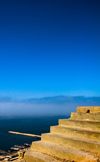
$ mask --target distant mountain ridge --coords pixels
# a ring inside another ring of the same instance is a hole
[[[74,103],[89,102],[96,102],[100,103],[100,97],[91,97],[77,96],[56,96],[52,97],[48,97],[36,98],[30,98],[21,100],[17,100],[13,99],[10,97],[0,97],[0,102],[21,102],[26,103],[24,102],[29,103],[51,103],[55,104],[53,103],[57,104],[70,103]]]
[[[83,102],[100,102],[100,97],[91,97],[77,96],[53,96],[55,97],[50,97],[36,98],[32,98],[24,100],[24,102],[39,103],[58,103],[58,104],[62,103],[60,104],[65,103],[72,103],[70,102],[75,103],[80,102],[78,103]]]

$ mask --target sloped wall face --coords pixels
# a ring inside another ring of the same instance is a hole
[[[86,107],[77,107],[77,112],[80,113],[100,113],[100,106],[90,106]]]

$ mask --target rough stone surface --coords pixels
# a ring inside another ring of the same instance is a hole
[[[77,107],[77,112],[86,113],[100,113],[100,106],[89,106],[85,107]]]
[[[51,162],[52,160],[53,162],[58,162],[56,159],[53,158],[54,158],[45,154],[39,153],[39,152],[36,152],[32,150],[27,151],[27,154],[26,153],[24,158],[26,161],[29,161],[29,162]],[[60,161],[59,161],[60,162]]]
[[[65,126],[75,128],[80,128],[84,129],[95,130],[100,131],[100,121],[91,121],[87,120],[89,121],[80,120],[76,120],[64,119],[60,119],[59,121],[59,125],[62,126],[62,125]]]
[[[42,141],[45,141],[53,143],[59,145],[69,147],[76,148],[76,146],[78,150],[84,150],[94,152],[100,153],[100,142],[96,142],[88,140],[86,140],[74,137],[70,137],[63,135],[49,133],[45,134],[47,133],[43,134],[42,135]]]
[[[94,121],[99,121],[100,123],[100,113],[76,113],[72,112],[71,114],[71,118],[69,119],[73,120],[71,119],[76,120],[81,120]]]

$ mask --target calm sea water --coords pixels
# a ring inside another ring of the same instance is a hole
[[[9,148],[14,146],[16,144],[20,145],[26,143],[31,143],[32,141],[36,141],[37,139],[30,137],[18,135],[10,134],[9,135],[8,131],[14,131],[18,132],[34,134],[39,135],[41,135],[41,133],[46,133],[50,132],[50,126],[59,124],[58,123],[58,119],[60,119],[69,118],[68,114],[67,116],[50,116],[34,117],[25,117],[5,118],[7,119],[0,118],[0,150],[5,150],[5,151],[9,150]]]

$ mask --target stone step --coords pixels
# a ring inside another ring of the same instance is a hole
[[[29,150],[25,153],[23,161],[28,162],[63,162],[60,160],[58,160],[50,156],[46,155],[42,153],[36,152],[32,150]]]
[[[77,107],[77,112],[86,113],[100,113],[100,106],[86,106],[82,107]]]
[[[71,114],[71,118],[69,119],[78,120],[94,120],[92,121],[96,120],[94,121],[100,121],[100,113],[79,113],[75,112],[77,113],[72,112]]]
[[[93,152],[98,153],[100,153],[100,142],[93,142],[89,140],[79,139],[80,138],[69,137],[62,135],[58,134],[47,133],[43,134],[42,135],[42,141],[45,141],[60,145],[62,145],[68,147],[76,148],[82,150]]]
[[[90,121],[78,120],[64,119],[59,119],[59,125],[70,126],[68,127],[72,127],[76,128],[74,127],[78,128],[82,128],[91,130],[95,130],[100,131],[100,121]]]
[[[96,141],[100,142],[100,131],[86,130],[78,128],[73,128],[61,126],[51,126],[50,128],[50,132],[53,134],[60,134],[65,135],[71,137],[77,137],[81,139],[85,139],[89,140]]]
[[[77,150],[75,149],[69,148],[62,146],[57,145],[50,143],[42,141],[37,141],[39,142],[33,142],[31,148],[32,150],[44,153],[58,158],[63,159],[64,159],[77,162],[97,162],[97,158],[96,158],[92,155],[86,152]]]

